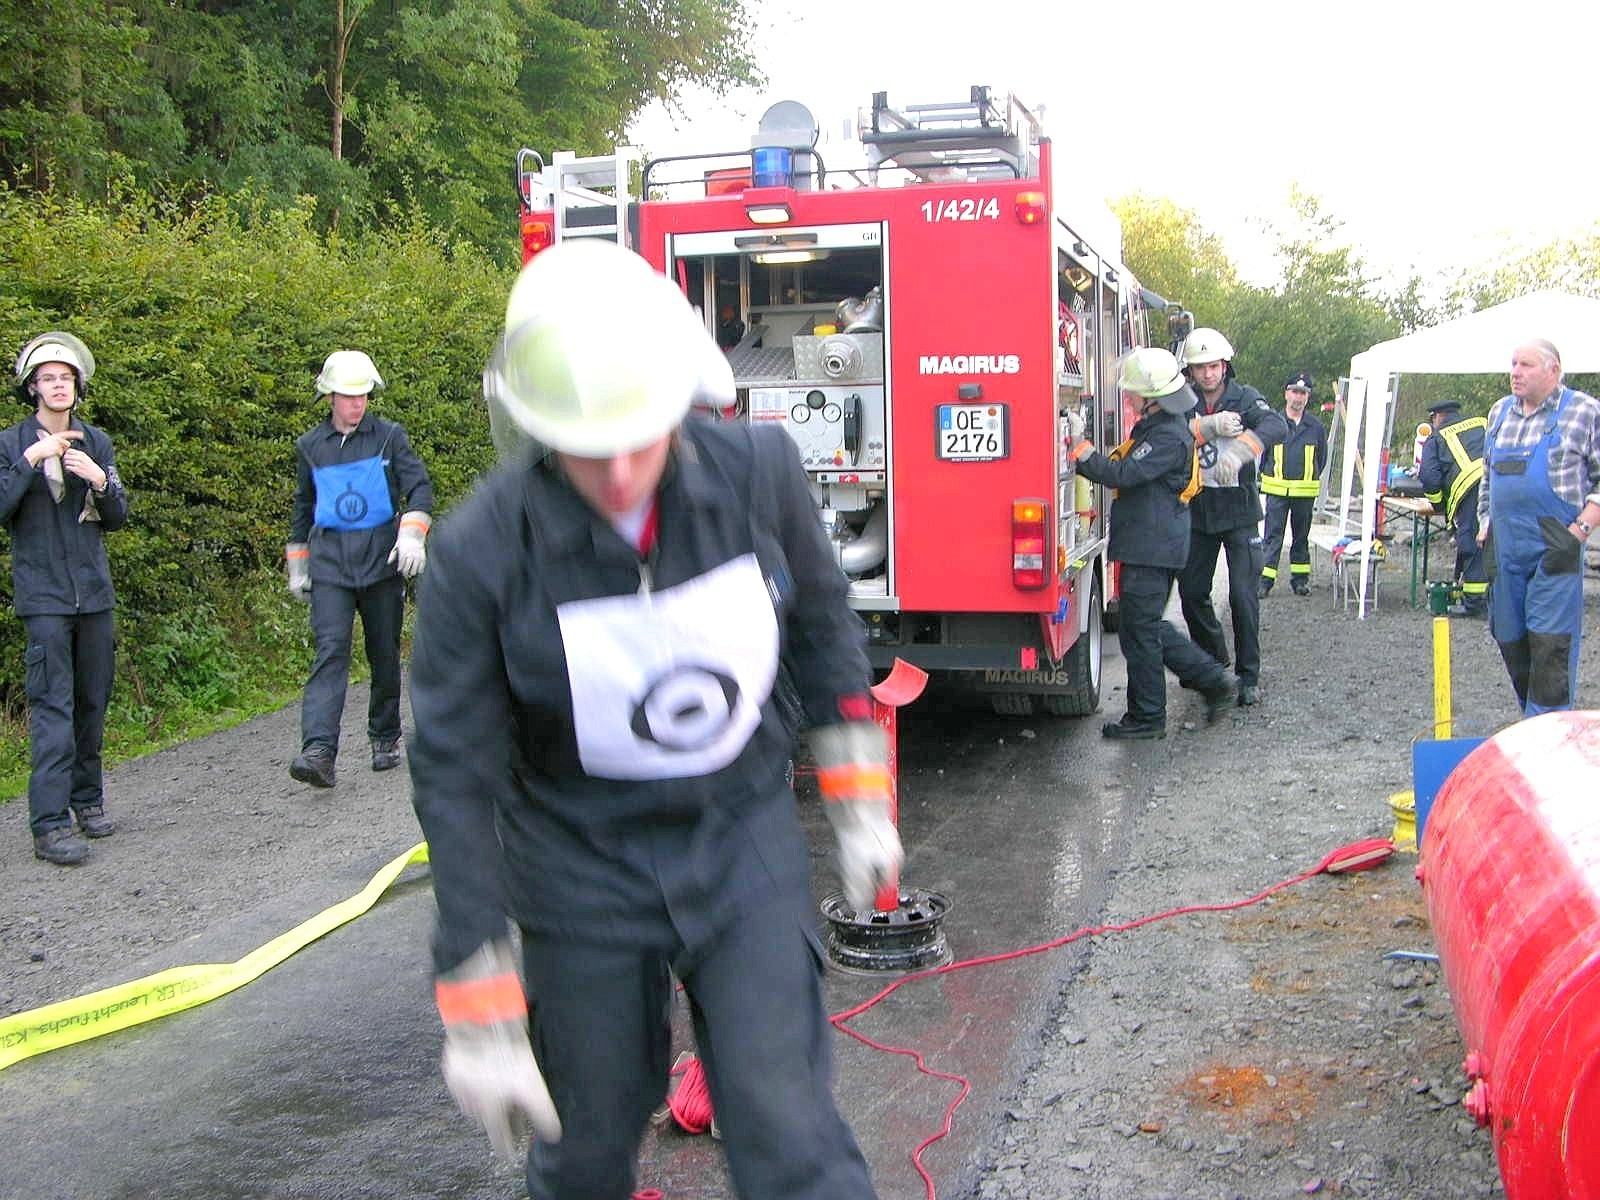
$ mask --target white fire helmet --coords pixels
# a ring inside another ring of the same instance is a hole
[[[734,384],[730,365],[681,291],[640,256],[609,241],[587,238],[561,242],[541,252],[523,268],[509,296],[505,333],[483,378],[492,419],[498,410],[544,447],[579,457],[605,458],[641,450],[677,428],[696,399],[713,407],[733,402]]]
[[[1234,355],[1234,349],[1223,334],[1214,328],[1202,327],[1193,330],[1184,341],[1180,353],[1181,366],[1186,367],[1222,361],[1231,361]]]
[[[1122,359],[1118,387],[1146,399],[1154,399],[1165,412],[1180,414],[1189,411],[1197,401],[1173,354],[1161,347],[1146,347],[1133,350]]]
[[[371,358],[361,350],[337,350],[328,356],[316,381],[316,390],[319,397],[335,393],[346,395],[367,395],[384,387],[384,382]]]
[[[81,399],[95,370],[95,362],[92,354],[81,340],[69,333],[62,331],[52,331],[37,336],[29,341],[19,353],[14,369],[14,381],[19,393],[26,399],[25,389],[36,369],[45,363],[60,362],[72,367],[78,378],[77,395]]]

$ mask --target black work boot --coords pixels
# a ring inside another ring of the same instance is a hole
[[[400,764],[401,758],[398,738],[392,739],[374,740],[372,744],[372,771],[379,772],[394,769]]]
[[[1294,594],[1298,596],[1310,596],[1310,590],[1309,582],[1301,578],[1296,578],[1291,581],[1291,587]]]
[[[1242,706],[1253,706],[1259,703],[1259,687],[1257,683],[1240,680],[1237,687],[1237,705]]]
[[[77,822],[83,834],[90,838],[103,838],[115,833],[115,822],[106,814],[103,804],[86,806],[75,811]]]
[[[1272,589],[1272,582],[1263,578],[1258,581],[1257,588],[1257,598],[1262,599],[1266,598]]]
[[[1107,738],[1118,740],[1151,740],[1165,738],[1165,725],[1132,720],[1126,713],[1118,722],[1103,724],[1102,735]]]
[[[336,776],[334,756],[326,750],[314,749],[307,751],[296,757],[290,765],[289,772],[294,779],[317,787],[330,788],[335,785]]]
[[[77,835],[70,826],[60,826],[33,837],[35,857],[54,864],[68,866],[82,864],[88,856],[89,848],[87,842]]]
[[[1215,685],[1200,690],[1204,699],[1207,723],[1214,724],[1235,704],[1235,688],[1232,678],[1225,677]]]

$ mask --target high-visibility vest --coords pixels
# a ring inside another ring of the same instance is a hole
[[[1462,440],[1462,435],[1472,430],[1488,428],[1486,418],[1478,417],[1459,421],[1437,431],[1434,436],[1441,437],[1458,472],[1449,487],[1448,498],[1442,491],[1424,493],[1435,506],[1444,500],[1447,520],[1453,522],[1462,499],[1470,489],[1480,482],[1484,472],[1484,461],[1481,454],[1475,458],[1471,457]]]
[[[1304,460],[1298,477],[1289,477],[1286,470],[1284,447],[1281,443],[1273,448],[1270,466],[1260,479],[1260,487],[1264,493],[1289,497],[1303,497],[1316,498],[1320,489],[1320,481],[1315,472],[1315,458],[1316,448],[1313,444],[1302,447]]]

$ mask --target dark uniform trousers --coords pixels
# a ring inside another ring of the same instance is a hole
[[[537,1058],[559,1112],[582,1115],[568,1124],[558,1144],[534,1143],[526,1166],[530,1200],[626,1200],[633,1192],[637,1148],[652,1113],[667,1096],[674,971],[688,999],[695,1036],[737,1196],[814,1200],[868,1200],[875,1195],[863,1156],[832,1100],[831,1029],[821,995],[822,951],[810,926],[810,897],[783,888],[694,950],[611,945],[590,939],[552,937],[523,930],[524,960]]]
[[[31,771],[29,786],[30,827],[34,835],[71,824],[72,812],[103,804],[101,755],[105,717],[112,688],[114,660],[114,613],[107,611],[74,615],[34,615],[23,618],[27,637],[25,688],[29,704]]]
[[[1311,575],[1310,534],[1316,498],[1267,494],[1265,498],[1264,568],[1261,576],[1270,584],[1276,577],[1287,525],[1291,536],[1289,556],[1290,575],[1303,587],[1308,584]]]
[[[1205,532],[1192,528],[1188,559],[1179,576],[1181,607],[1190,635],[1200,648],[1224,665],[1229,662],[1227,640],[1210,598],[1219,552],[1226,548],[1230,605],[1235,648],[1234,671],[1241,683],[1258,684],[1260,667],[1258,582],[1263,566],[1261,539],[1252,525],[1219,532]]]
[[[1456,553],[1453,578],[1462,584],[1462,605],[1465,612],[1472,615],[1485,615],[1488,605],[1488,567],[1484,550],[1477,540],[1479,527],[1477,509],[1480,485],[1475,485],[1462,495],[1454,515],[1453,528]]]
[[[391,741],[401,735],[400,703],[401,671],[399,652],[406,581],[396,574],[365,587],[351,588],[319,582],[311,587],[310,618],[317,652],[302,701],[302,743],[304,751],[321,750],[336,755],[349,674],[354,616],[361,615],[364,644],[371,670],[368,733],[372,741]]]
[[[1162,725],[1165,721],[1165,668],[1170,668],[1184,687],[1201,690],[1227,683],[1218,661],[1163,618],[1178,571],[1170,568],[1123,563],[1120,568],[1120,608],[1119,641],[1127,666],[1128,719],[1141,724]]]

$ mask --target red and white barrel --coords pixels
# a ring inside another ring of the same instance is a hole
[[[1426,820],[1418,873],[1467,1051],[1466,1071],[1475,1084],[1462,1104],[1491,1130],[1507,1200],[1600,1200],[1600,712],[1548,713],[1510,726],[1474,751],[1445,781]]]

